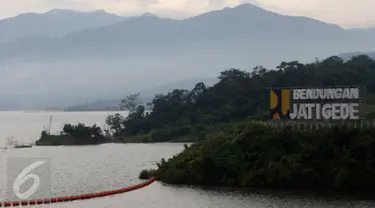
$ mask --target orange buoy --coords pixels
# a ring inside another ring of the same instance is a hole
[[[77,200],[82,200],[94,198],[103,197],[118,194],[127,192],[142,188],[151,184],[155,181],[159,179],[157,178],[151,178],[151,179],[147,181],[140,184],[135,185],[115,190],[106,191],[102,192],[87,194],[73,196],[53,197],[48,199],[26,200],[21,201],[5,202],[0,202],[0,206],[6,207],[24,205],[46,204],[64,202],[72,201]]]

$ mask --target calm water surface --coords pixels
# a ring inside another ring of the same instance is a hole
[[[120,188],[141,182],[137,178],[140,170],[155,167],[155,163],[163,157],[168,158],[184,149],[182,144],[106,144],[98,146],[72,147],[35,147],[27,149],[14,149],[0,150],[0,165],[1,175],[0,188],[1,192],[0,196],[1,200],[8,199],[7,188],[10,184],[8,175],[11,169],[16,169],[23,164],[10,162],[14,157],[32,159],[38,157],[49,159],[48,171],[43,173],[43,177],[48,174],[48,178],[41,177],[41,181],[49,181],[47,186],[53,196],[72,195],[102,191]],[[59,207],[74,208],[83,207],[102,208],[106,207],[157,208],[234,208],[305,207],[313,208],[330,207],[334,208],[339,207],[349,208],[356,207],[375,207],[375,201],[356,200],[340,197],[325,198],[308,195],[299,195],[284,193],[246,193],[237,191],[220,189],[214,190],[205,190],[197,187],[173,186],[157,182],[145,188],[120,195],[98,199],[50,205],[34,206],[35,207]],[[52,131],[57,132],[61,130],[61,126],[67,122],[75,123],[80,122],[90,125],[95,123],[103,127],[105,118],[110,112],[76,112],[72,113],[58,112],[0,112],[0,142],[5,144],[8,137],[13,137],[16,141],[28,142],[37,140],[41,130],[48,125],[49,116],[53,115]]]

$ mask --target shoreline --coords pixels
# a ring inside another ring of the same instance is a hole
[[[328,200],[336,200],[340,199],[361,201],[364,200],[375,201],[374,195],[375,191],[366,191],[350,190],[328,189],[305,189],[297,188],[293,189],[287,188],[268,188],[246,187],[224,186],[205,186],[197,185],[175,184],[169,184],[158,180],[158,182],[164,184],[168,186],[177,187],[190,187],[195,188],[206,191],[227,191],[233,193],[237,193],[243,195],[248,195],[258,194],[268,196],[278,196],[295,197],[297,198],[302,196],[307,197],[311,197]]]
[[[167,143],[176,144],[188,144],[186,143],[192,144],[196,142],[192,141],[175,141],[157,142],[122,142],[118,141],[120,142],[106,142],[98,144],[91,144],[73,145],[69,145],[65,144],[57,145],[46,144],[40,145],[42,144],[37,145],[33,145],[33,147],[47,147],[64,146],[73,146],[77,147],[82,146],[98,146],[106,144],[169,144]],[[24,148],[20,148],[18,149],[22,149]]]
[[[110,143],[116,144],[139,143],[149,144],[150,143],[192,143],[197,142],[197,139],[190,139],[194,136],[181,136],[170,140],[162,141],[153,141],[147,138],[150,136],[147,134],[141,134],[134,136],[125,136],[120,137],[108,136],[103,136],[101,142],[95,143],[84,143],[89,141],[91,141],[86,138],[81,137],[77,136],[65,135],[46,135],[40,138],[35,142],[35,146],[77,146],[98,145]],[[83,143],[79,143],[82,142],[83,140]]]
[[[48,146],[52,147],[57,146],[97,146],[105,144],[161,144],[165,143],[184,144],[188,144],[186,143],[192,144],[196,142],[197,141],[182,141],[174,140],[174,141],[156,142],[152,142],[134,141],[116,141],[106,142],[95,144],[61,144],[57,145],[49,144],[36,144],[32,146],[39,147],[43,147]]]
[[[181,153],[167,160],[162,157],[156,170],[143,170],[140,174],[140,178],[159,177],[162,182],[169,184],[206,186],[211,187],[227,187],[274,190],[306,190],[317,192],[324,190],[331,192],[343,191],[348,192],[375,193],[373,174],[375,168],[371,163],[375,157],[372,149],[375,144],[375,138],[373,134],[375,127],[367,129],[360,129],[337,126],[333,128],[323,128],[318,131],[295,131],[291,129],[273,129],[268,126],[256,124],[248,125],[239,124],[231,127],[226,130],[209,134],[203,141],[185,148]]]

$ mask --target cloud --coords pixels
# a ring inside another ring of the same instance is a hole
[[[225,2],[226,4],[225,0],[209,0],[208,4],[210,5],[208,6],[215,7],[221,7],[225,6]]]
[[[41,4],[48,6],[46,7],[63,9],[68,8],[74,8],[85,9],[83,8],[91,9],[90,6],[91,8],[89,1],[83,0],[43,0],[43,3]]]
[[[277,12],[281,12],[285,14],[303,16],[307,16],[328,22],[339,24],[344,26],[349,25],[354,25],[366,22],[375,22],[375,14],[372,9],[375,8],[375,0],[356,0],[358,1],[350,0],[258,0],[259,3],[266,8],[273,8],[273,10]],[[279,8],[275,9],[275,6]]]

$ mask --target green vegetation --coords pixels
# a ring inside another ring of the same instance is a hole
[[[210,88],[205,88],[203,84],[198,84],[192,91],[176,90],[169,94],[156,97],[153,102],[154,110],[149,114],[141,117],[131,122],[144,132],[171,132],[171,129],[190,127],[190,131],[184,132],[178,136],[201,132],[197,142],[169,160],[162,159],[157,170],[143,170],[142,177],[158,176],[163,182],[178,184],[209,185],[273,188],[344,189],[373,191],[375,186],[375,151],[375,128],[371,127],[362,130],[354,128],[342,127],[321,128],[317,131],[294,131],[289,128],[274,129],[266,125],[260,124],[255,124],[250,120],[265,120],[268,116],[268,94],[267,87],[289,87],[294,86],[307,87],[344,85],[349,86],[362,86],[366,90],[365,107],[367,119],[374,119],[374,103],[372,99],[375,89],[375,61],[366,56],[357,56],[346,62],[337,57],[332,57],[325,60],[307,64],[303,64],[296,62],[283,63],[275,70],[267,70],[262,67],[256,67],[253,73],[249,73],[235,69],[228,70],[221,73],[219,83]],[[151,127],[145,128],[145,122]]]
[[[263,125],[243,123],[229,124],[227,130],[212,133],[207,135],[205,140],[186,148],[183,152],[165,162],[163,158],[156,172],[143,172],[143,176],[152,175],[159,176],[161,180],[168,183],[204,185],[223,185],[247,187],[286,188],[305,188],[350,189],[373,190],[375,186],[374,176],[375,172],[375,128],[363,130],[339,127],[322,129],[314,132],[297,132],[290,129],[275,130]]]
[[[229,122],[242,121],[246,119],[261,120],[267,119],[269,115],[269,93],[267,88],[274,87],[289,87],[294,86],[305,87],[328,86],[362,86],[366,92],[366,105],[361,106],[366,110],[368,119],[375,118],[375,107],[373,97],[375,90],[375,61],[364,54],[345,62],[340,57],[331,57],[325,60],[307,64],[303,64],[296,61],[288,62],[282,62],[275,70],[267,69],[261,66],[256,66],[251,73],[237,69],[231,69],[221,72],[218,83],[211,87],[206,87],[203,83],[199,83],[191,90],[177,89],[165,95],[156,95],[149,105],[152,109],[149,113],[145,111],[145,106],[138,105],[137,98],[138,94],[130,95],[122,101],[122,105],[131,111],[127,119],[118,114],[107,117],[107,123],[110,128],[110,133],[117,137],[126,137],[140,136],[144,137],[144,141],[157,142],[176,141],[187,138],[191,141],[196,141],[201,139],[214,128],[220,129],[219,125],[224,125]]]
[[[322,61],[304,64],[295,61],[281,63],[276,70],[268,70],[259,65],[250,73],[236,69],[232,69],[221,72],[218,83],[211,87],[206,87],[203,83],[199,83],[190,91],[177,89],[165,95],[157,95],[149,105],[152,109],[149,113],[143,105],[139,105],[137,101],[138,94],[130,95],[121,101],[121,108],[129,109],[130,113],[126,118],[118,114],[109,116],[106,120],[109,129],[106,133],[124,142],[131,141],[156,142],[185,141],[195,141],[191,147],[185,146],[185,151],[168,160],[162,159],[157,170],[143,170],[139,177],[144,179],[155,175],[166,183],[204,185],[222,185],[248,187],[331,189],[373,190],[375,186],[375,127],[360,129],[344,127],[321,128],[317,131],[294,131],[288,128],[274,129],[264,124],[253,124],[253,120],[261,121],[268,119],[268,87],[289,87],[294,86],[307,87],[344,85],[349,86],[362,86],[366,93],[364,108],[368,119],[374,119],[375,109],[373,98],[375,91],[375,61],[366,56],[357,56],[346,62],[335,56]],[[106,140],[99,136],[92,140],[92,128],[85,128],[83,132],[81,124],[80,128],[69,126],[59,136],[61,142],[73,137],[83,143],[99,143]],[[52,136],[43,133],[41,140]]]
[[[109,138],[104,136],[100,127],[95,126],[97,125],[90,126],[86,126],[80,123],[76,125],[66,124],[64,125],[63,129],[59,135],[51,135],[46,132],[48,131],[42,130],[40,139],[36,143],[37,146],[42,146],[49,145],[53,146],[64,145],[89,145],[100,144],[111,141]]]
[[[155,172],[157,171],[150,169],[152,170],[143,170],[140,174],[139,179],[149,179],[155,175],[156,174]]]

